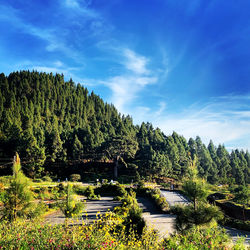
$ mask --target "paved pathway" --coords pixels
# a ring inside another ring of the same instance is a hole
[[[84,220],[85,224],[87,222],[85,221],[90,222],[96,219],[96,215],[99,211],[102,215],[110,210],[113,210],[115,206],[119,206],[121,202],[115,201],[113,201],[113,197],[101,197],[101,200],[89,201],[86,202],[86,207],[83,211],[83,216],[78,219],[70,219],[70,224],[82,224],[82,220]],[[56,211],[53,213],[49,214],[45,217],[44,222],[54,225],[55,224],[61,224],[65,222],[65,218],[64,214],[60,211]],[[87,217],[86,215],[87,212]]]
[[[239,238],[240,237],[245,237],[245,244],[249,246],[250,244],[250,232],[244,231],[243,231],[236,229],[225,226],[226,227],[224,227],[229,235],[230,235],[234,242],[236,242]]]
[[[183,196],[177,192],[171,191],[169,191],[161,190],[161,194],[165,197],[170,206],[175,206],[173,205],[181,204],[185,205],[189,204],[189,201]]]
[[[145,198],[139,197],[137,199],[140,207],[143,209],[143,217],[145,220],[148,226],[151,226],[158,231],[161,237],[164,237],[169,235],[170,234],[174,233],[175,229],[174,230],[175,220],[176,216],[174,215],[166,214],[161,212],[154,204],[149,198]]]
[[[162,195],[166,198],[167,202],[172,206],[176,204],[189,204],[188,200],[180,194],[178,192],[161,190]],[[240,237],[244,236],[246,238],[245,243],[248,245],[250,245],[250,232],[243,231],[236,229],[228,227],[224,227],[229,235],[230,235],[234,242],[236,242],[239,238]]]

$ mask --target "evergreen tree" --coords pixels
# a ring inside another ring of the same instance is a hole
[[[125,137],[119,137],[113,138],[109,141],[104,143],[102,146],[103,150],[105,151],[107,155],[110,159],[114,160],[114,178],[116,179],[118,176],[118,169],[119,161],[122,161],[124,165],[126,165],[125,158],[130,158],[134,157],[138,148],[138,143],[132,138],[128,136],[123,136]]]
[[[19,155],[16,152],[16,155],[14,159],[13,168],[13,175],[10,182],[10,187],[7,189],[6,194],[6,198],[3,203],[4,207],[3,211],[2,212],[3,216],[2,217],[7,219],[11,221],[16,220],[18,217],[23,216],[27,213],[27,211],[31,204],[31,201],[33,197],[31,190],[29,189],[28,180],[24,175],[22,172],[21,167]]]

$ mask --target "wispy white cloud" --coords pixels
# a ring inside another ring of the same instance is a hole
[[[111,89],[112,92],[111,101],[118,109],[120,112],[124,113],[128,113],[130,112],[130,108],[129,108],[133,102],[137,97],[138,93],[143,90],[143,88],[150,84],[156,83],[157,79],[156,77],[149,77],[137,76],[122,75],[120,76],[113,77],[107,80],[102,82],[104,85]]]
[[[137,74],[148,74],[151,72],[146,68],[147,62],[148,64],[148,60],[146,57],[138,55],[133,51],[129,49],[125,49],[124,52],[125,61],[124,63],[128,70],[129,70]]]
[[[198,136],[199,135],[205,143],[208,143],[211,138],[216,144],[223,143],[229,148],[227,149],[236,148],[250,149],[250,114],[249,110],[250,104],[250,95],[236,96],[232,95],[217,98],[213,98],[213,101],[203,105],[192,105],[181,112],[176,114],[169,114],[163,111],[160,116],[157,116],[157,112],[153,112],[152,110],[145,110],[142,119],[137,121],[140,122],[147,120],[151,122],[156,126],[162,129],[167,134],[171,134],[173,130],[187,138]],[[165,109],[164,105],[161,106]],[[134,112],[133,115],[137,115]]]
[[[84,15],[84,18],[100,18],[100,16],[98,12],[97,12],[92,8],[90,8],[92,1],[88,0],[59,0],[59,3],[63,5],[65,7],[76,13]]]
[[[164,111],[166,108],[166,103],[162,101],[159,103],[159,108],[155,113],[156,116],[161,116]]]
[[[31,35],[46,42],[45,48],[45,53],[50,52],[61,52],[65,56],[72,59],[77,63],[83,66],[85,66],[84,62],[85,58],[80,48],[77,48],[78,44],[83,44],[85,36],[80,37],[79,35],[77,39],[73,38],[77,46],[70,45],[68,37],[70,33],[68,31],[67,23],[65,20],[59,23],[59,25],[53,26],[49,26],[48,28],[40,27],[31,23],[23,18],[20,11],[8,5],[0,4],[0,20],[4,21],[16,29],[20,32]],[[90,9],[86,1],[81,6],[77,7],[79,3],[77,0],[67,0],[67,7],[70,5],[75,8],[81,12],[79,18],[76,20],[82,20],[79,24],[79,29],[82,31],[86,24],[86,20],[90,20],[94,23],[99,23],[99,27],[102,23],[98,15],[95,11]],[[63,14],[65,17],[64,19],[70,18],[70,14],[66,15],[64,10]],[[91,31],[90,35],[96,36],[96,28],[95,31]]]
[[[57,67],[62,67],[64,64],[59,60],[58,60],[54,62],[54,65]]]
[[[101,84],[109,88],[112,92],[110,100],[118,109],[120,112],[128,114],[131,110],[130,108],[133,103],[134,108],[135,106],[134,101],[136,100],[140,92],[149,85],[157,82],[158,77],[151,72],[147,67],[149,59],[143,56],[138,54],[134,51],[130,49],[126,48],[120,48],[119,52],[120,52],[120,58],[122,66],[121,72],[126,72],[116,76],[111,77],[104,81],[100,81]]]
[[[80,7],[78,1],[76,0],[65,0],[65,5],[70,8],[79,8]]]

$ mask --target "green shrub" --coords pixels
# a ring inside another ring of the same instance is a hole
[[[94,191],[94,188],[92,186],[88,186],[85,191],[84,194],[87,198],[87,199],[94,200],[98,200],[100,199],[100,195],[96,195]]]
[[[73,182],[77,182],[81,180],[81,175],[79,174],[71,174],[70,176],[70,180]]]
[[[67,190],[65,186],[62,184],[60,184],[56,186],[51,188],[51,199],[56,200],[64,198],[66,195],[66,190]]]
[[[153,201],[160,210],[164,212],[168,212],[170,208],[169,209],[169,205],[164,197],[161,196],[160,189],[156,188],[155,189],[151,188],[147,188],[143,187],[143,188],[140,187],[139,189],[138,187],[136,191],[139,195],[148,197],[153,200]]]
[[[0,176],[0,184],[1,182],[4,186],[9,185],[12,178],[12,176]]]
[[[179,205],[172,207],[171,211],[175,214],[177,215],[176,222],[176,227],[177,231],[182,232],[186,232],[184,231],[189,230],[194,227],[200,225],[204,225],[208,224],[214,220],[220,220],[223,218],[223,214],[217,206],[215,206],[205,203],[203,203],[198,206],[196,210],[194,210],[193,205],[179,206]]]
[[[38,183],[44,182],[42,181],[44,180],[37,178],[33,180],[33,182]]]
[[[45,177],[42,177],[42,180],[46,182],[52,182],[52,181],[51,177],[47,176],[43,176]]]
[[[142,217],[142,209],[140,208],[136,199],[136,193],[132,191],[128,192],[130,193],[126,192],[126,193],[120,200],[122,203],[120,207],[115,207],[115,212],[123,218],[123,224],[125,227],[125,231],[127,234],[131,234],[131,232],[140,237],[142,235],[144,227],[147,225]]]
[[[45,203],[41,202],[37,203],[33,203],[30,207],[26,214],[26,218],[31,219],[36,218],[40,216],[46,212],[47,210],[48,212],[48,207]]]
[[[52,197],[50,196],[52,196],[50,192],[49,191],[48,187],[40,187],[38,190],[37,188],[38,192],[38,194],[36,190],[37,195],[37,198],[39,198],[43,200],[47,199],[51,199]]]
[[[218,222],[223,225],[228,226],[241,230],[250,231],[250,221],[244,221],[236,219],[226,216],[221,220]]]
[[[103,184],[102,186],[95,189],[95,192],[98,194],[106,195],[119,196],[123,196],[126,192],[126,191],[123,185],[119,184],[114,185],[110,184]]]
[[[130,207],[123,223],[123,224],[126,228],[126,232],[129,233],[130,233],[132,229],[134,231],[136,235],[141,236],[143,232],[143,230],[146,225],[145,221],[142,217],[142,210],[138,207],[132,206],[134,207]]]
[[[234,248],[232,243],[232,248],[227,248],[227,246],[231,243],[229,237],[224,230],[218,227],[214,227],[210,228],[203,228],[205,229],[194,228],[188,231],[184,234],[176,234],[171,236],[164,240],[163,247],[163,249],[196,249],[194,250],[203,249],[245,249],[245,247],[241,244]]]
[[[72,218],[70,217],[76,216],[81,213],[84,207],[84,205],[82,202],[78,201],[77,200],[76,196],[73,194],[72,187],[70,184],[68,184],[66,189],[67,191],[66,198],[63,202],[59,204],[61,210],[64,214],[66,218]]]
[[[152,230],[144,230],[140,238],[132,232],[126,234],[126,227],[122,225],[123,221],[113,214],[109,213],[95,223],[79,225],[76,227],[66,227],[63,224],[54,226],[36,221],[19,220],[13,224],[6,221],[0,222],[0,249],[42,249],[46,250],[51,249],[108,249],[127,250],[134,249],[138,250],[153,249],[157,250],[162,249],[190,250],[209,249],[223,250],[228,249],[242,250],[248,248],[241,244],[234,245],[229,239],[228,235],[222,229],[214,227],[215,228],[201,229],[195,228],[182,235],[178,234],[173,235],[163,240]]]
[[[32,204],[31,202],[33,198],[33,192],[30,190],[29,185],[29,180],[23,173],[21,169],[20,160],[19,156],[16,152],[15,162],[14,160],[13,169],[13,175],[10,180],[10,186],[6,190],[6,194],[3,203],[3,209],[1,210],[0,211],[2,215],[2,218],[4,218],[11,221],[15,221],[18,217],[22,217],[26,215],[27,211],[31,205]]]
[[[78,185],[73,185],[73,189],[76,194],[80,195],[84,195],[86,190],[86,187],[81,185],[80,185],[76,184]]]

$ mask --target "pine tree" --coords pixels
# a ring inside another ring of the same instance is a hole
[[[82,202],[78,201],[77,200],[76,195],[73,193],[72,188],[72,187],[69,183],[67,186],[66,192],[66,197],[65,201],[60,204],[61,211],[63,212],[66,218],[70,218],[74,216],[76,216],[81,213],[84,207],[84,205]]]
[[[16,155],[14,159],[13,168],[13,175],[10,182],[10,187],[7,189],[6,194],[6,198],[4,201],[3,218],[5,218],[11,221],[13,221],[17,219],[17,218],[21,216],[25,216],[27,213],[28,208],[30,207],[33,196],[31,191],[29,188],[28,180],[23,173],[21,169],[20,159],[18,154],[16,152]]]

